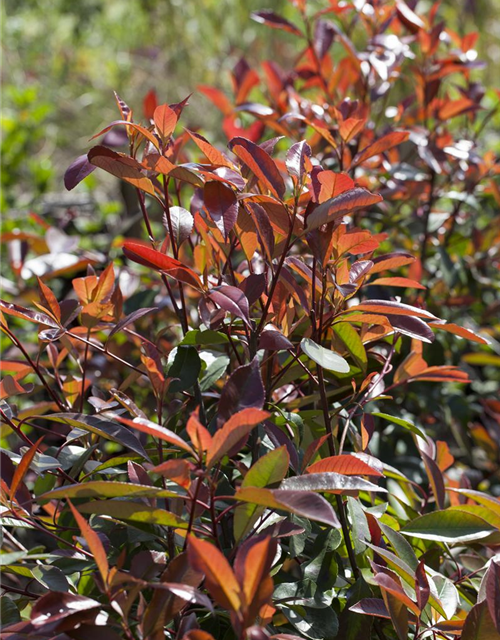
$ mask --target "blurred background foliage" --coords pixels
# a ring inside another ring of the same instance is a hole
[[[88,205],[81,195],[69,197],[63,194],[62,174],[73,158],[88,150],[89,132],[97,131],[118,116],[112,91],[116,90],[135,110],[137,120],[142,114],[142,100],[149,90],[155,89],[160,101],[174,102],[194,91],[185,119],[185,127],[193,123],[211,131],[211,141],[224,143],[225,137],[215,138],[220,115],[204,96],[195,92],[199,83],[230,88],[229,72],[242,54],[257,68],[259,61],[270,58],[287,67],[292,65],[296,49],[290,46],[293,36],[268,30],[248,18],[252,11],[268,7],[291,19],[297,12],[288,0],[6,0],[2,5],[3,22],[2,209],[8,227],[28,207],[44,215],[66,204]],[[487,87],[498,87],[500,76],[497,61],[500,57],[500,0],[446,0],[440,10],[448,26],[460,34],[479,30],[479,56],[488,63],[480,75]],[[92,177],[85,183],[102,214],[118,213],[121,204],[108,202],[117,197],[115,181],[109,181],[101,192]],[[490,122],[491,134],[487,139],[495,151],[499,145],[500,117]],[[324,8],[325,4],[310,0],[311,8]]]

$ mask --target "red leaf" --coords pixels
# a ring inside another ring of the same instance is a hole
[[[325,458],[313,464],[306,469],[307,473],[333,472],[345,475],[356,475],[383,476],[383,474],[358,458],[351,455],[338,455]]]
[[[158,105],[157,96],[155,90],[151,89],[144,98],[143,103],[143,109],[144,115],[148,120],[152,120],[154,116],[154,112]]]
[[[359,311],[365,311],[369,313],[388,314],[406,316],[412,316],[434,320],[438,318],[428,311],[402,303],[384,300],[369,300],[351,307],[346,312]]]
[[[500,564],[493,558],[491,561],[485,577],[485,590],[488,609],[496,629],[500,634]]]
[[[123,245],[123,249],[124,253],[129,259],[142,265],[165,273],[175,279],[190,285],[199,290],[203,289],[202,284],[197,274],[177,260],[166,255],[145,245],[130,241],[126,241]]]
[[[442,330],[460,337],[466,339],[482,344],[489,344],[489,341],[470,330],[464,328],[452,323],[431,323],[428,325],[437,330]]]

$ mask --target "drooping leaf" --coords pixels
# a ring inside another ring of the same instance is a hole
[[[97,167],[90,163],[86,153],[75,159],[67,169],[64,175],[64,182],[65,188],[69,191],[73,189],[83,180],[95,170]]]

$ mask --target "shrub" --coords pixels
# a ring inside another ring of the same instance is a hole
[[[479,376],[499,360],[487,347],[464,355],[467,370],[458,368],[460,338],[483,346],[494,332],[498,221],[491,213],[499,196],[494,155],[481,151],[481,134],[496,108],[483,112],[481,86],[473,79],[475,34],[459,37],[439,22],[437,6],[421,17],[405,3],[332,4],[315,13],[296,0],[296,24],[268,11],[255,14],[256,20],[295,35],[299,46],[295,67],[285,72],[270,60],[263,64],[265,85],[243,59],[234,70],[234,103],[213,86],[200,88],[222,111],[229,153],[216,148],[198,131],[182,130],[179,123],[188,101],[160,105],[151,93],[144,104],[146,122],[141,125],[118,95],[119,119],[97,134],[106,138],[68,168],[64,184],[71,190],[97,167],[129,184],[136,194],[147,238],[110,239],[112,263],[93,251],[76,251],[73,237],[49,227],[44,238],[27,232],[9,234],[12,270],[25,299],[1,302],[1,330],[12,344],[3,367],[1,415],[10,450],[2,452],[2,524],[5,530],[2,612],[8,638],[107,638],[262,639],[453,638],[491,640],[499,637],[500,503],[498,497],[498,406],[495,377],[478,402]],[[455,322],[470,304],[466,328]],[[38,324],[37,342],[24,332]],[[27,244],[39,256],[24,261]],[[39,274],[36,296],[30,283]]]

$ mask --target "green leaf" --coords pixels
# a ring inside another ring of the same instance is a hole
[[[20,622],[21,620],[20,612],[12,599],[6,596],[0,596],[0,617],[1,627],[3,628],[9,625]]]
[[[338,632],[338,619],[336,614],[331,607],[322,609],[312,608],[307,608],[300,606],[289,607],[282,608],[282,612],[292,625],[304,636],[312,640],[333,640]]]
[[[177,493],[152,486],[121,482],[98,480],[79,484],[67,485],[41,495],[38,500],[46,500],[68,498],[99,498],[132,497],[179,497]]]
[[[203,391],[210,389],[213,384],[219,379],[220,379],[225,372],[230,362],[230,358],[225,355],[221,355],[213,360],[207,367],[200,381],[200,390]]]
[[[205,330],[203,331],[199,329],[188,331],[180,343],[182,345],[192,346],[199,345],[203,346],[224,344],[229,342],[227,335],[221,332],[210,330]]]
[[[426,514],[415,519],[405,526],[400,532],[406,535],[423,539],[451,543],[458,543],[479,540],[486,537],[497,529],[490,525],[481,517],[451,507],[447,509]]]
[[[177,348],[173,362],[168,371],[169,378],[174,378],[169,387],[169,392],[175,392],[186,391],[194,385],[198,378],[201,368],[201,361],[196,348],[189,346],[181,346]]]
[[[96,501],[77,506],[78,510],[83,513],[99,515],[106,515],[117,519],[134,523],[151,524],[180,528],[184,529],[188,527],[188,523],[182,520],[174,514],[165,510],[151,507],[141,503],[117,500],[108,500],[104,501]]]
[[[244,477],[241,487],[263,487],[281,481],[287,473],[289,466],[289,456],[286,447],[283,446],[271,451],[258,460],[250,469]],[[249,503],[244,503],[237,506],[234,513],[234,534],[237,541],[246,535],[263,511],[264,507]]]
[[[323,368],[330,371],[340,373],[347,373],[350,371],[350,367],[347,361],[340,355],[317,344],[312,340],[308,338],[303,338],[300,344],[302,350],[310,359]]]
[[[382,418],[400,426],[420,436],[425,439],[427,435],[417,427],[410,422],[401,418],[398,418],[382,412],[375,412],[370,415]]]
[[[366,351],[359,334],[351,324],[347,322],[342,322],[333,325],[334,332],[335,332],[349,351],[360,368],[364,371],[366,371],[367,363],[367,356]]]

